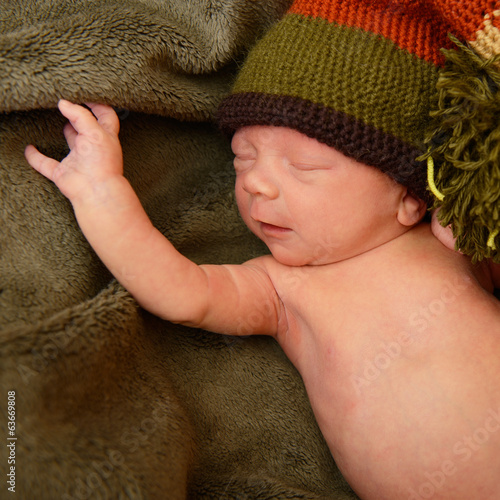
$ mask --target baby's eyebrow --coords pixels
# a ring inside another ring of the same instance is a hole
[[[292,159],[294,160],[291,162],[314,164],[319,164],[323,165],[327,164],[331,164],[334,160],[326,155],[316,154],[312,155],[303,150],[302,150],[297,153],[293,154]]]

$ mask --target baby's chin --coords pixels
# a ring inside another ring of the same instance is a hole
[[[346,244],[337,241],[333,238],[329,239],[326,237],[315,243],[302,239],[292,233],[292,237],[276,238],[266,237],[258,228],[250,227],[253,233],[264,242],[272,255],[277,262],[285,266],[293,267],[312,266],[323,266],[341,262],[356,257],[377,247],[378,245],[366,243],[364,246],[360,245]]]
[[[285,266],[292,267],[315,266],[322,266],[331,264],[345,260],[350,257],[341,257],[336,255],[324,254],[302,254],[298,252],[296,253],[291,252],[280,249],[271,248],[270,251],[276,261]]]
[[[268,248],[276,261],[283,265],[291,267],[312,266],[324,266],[342,262],[367,255],[383,246],[383,244],[357,248],[340,247],[338,248],[329,248],[327,249],[323,246],[318,246],[318,251],[305,252],[293,251],[292,249],[269,245]]]

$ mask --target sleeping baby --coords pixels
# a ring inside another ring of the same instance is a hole
[[[181,255],[150,221],[123,172],[118,118],[110,106],[89,103],[90,110],[61,99],[58,109],[70,121],[63,130],[71,152],[60,163],[27,146],[25,154],[30,165],[53,182],[71,202],[81,229],[105,265],[144,308],[166,320],[223,334],[266,335],[274,337],[301,374],[320,429],[339,468],[360,498],[373,500],[432,499],[495,499],[500,497],[500,304],[491,293],[495,285],[488,259],[477,261],[440,243],[424,218],[431,197],[426,188],[427,163],[416,158],[422,154],[421,121],[427,122],[431,84],[436,86],[437,60],[415,53],[408,24],[401,42],[387,24],[403,21],[425,30],[432,12],[433,41],[440,38],[436,11],[417,2],[296,1],[288,14],[257,44],[240,73],[233,92],[223,103],[218,114],[221,128],[233,138],[236,201],[244,222],[267,246],[271,253],[238,265],[197,265]],[[489,257],[496,256],[496,234],[487,230]],[[439,181],[433,188],[448,193]]]

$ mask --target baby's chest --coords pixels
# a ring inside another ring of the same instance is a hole
[[[322,281],[315,283],[311,280],[306,282],[284,301],[287,320],[287,330],[279,340],[286,354],[300,372],[319,421],[322,415],[345,414],[363,390],[364,386],[372,384],[370,377],[376,378],[387,371],[397,373],[403,359],[414,351],[414,346],[408,346],[404,338],[399,345],[393,341],[404,331],[408,318],[408,313],[381,295],[367,294],[359,286],[328,286]]]
[[[387,289],[379,289],[379,282],[373,282],[368,284],[357,275],[345,272],[341,265],[330,270],[320,269],[298,269],[279,284],[279,292],[282,302],[286,319],[283,330],[278,339],[289,358],[301,373],[305,381],[310,381],[309,388],[320,391],[320,387],[328,387],[330,379],[335,381],[335,391],[346,381],[351,391],[353,378],[365,369],[365,359],[380,359],[385,353],[384,348],[405,329],[409,316],[407,304],[403,301],[391,296],[391,291]]]
[[[326,287],[312,287],[305,283],[297,292],[283,301],[287,320],[285,330],[278,339],[284,351],[300,372],[310,391],[332,390],[329,386],[331,380],[335,380],[335,390],[339,387],[338,381],[346,378],[355,368],[356,363],[363,355],[364,344],[369,342],[379,329],[375,326],[373,315],[361,300],[353,300],[339,289],[333,290]]]
[[[373,301],[357,286],[336,285],[333,278],[318,276],[314,275],[304,276],[301,281],[295,282],[295,287],[288,287],[280,290],[280,295],[286,315],[289,336],[296,341],[298,349],[304,349],[306,344],[309,354],[321,352],[326,349],[336,351],[346,345],[346,340],[352,338],[370,334],[369,332],[378,321],[372,312]]]

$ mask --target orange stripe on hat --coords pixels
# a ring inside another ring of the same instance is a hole
[[[292,6],[289,12],[315,18],[321,18],[337,24],[361,29],[381,36],[392,41],[401,48],[433,64],[441,66],[445,62],[440,48],[451,48],[453,44],[449,40],[447,34],[452,31],[452,26],[444,23],[442,15],[438,15],[433,1],[429,0],[414,1],[382,0],[352,0],[348,2],[341,0],[326,2],[318,0],[296,0]]]

